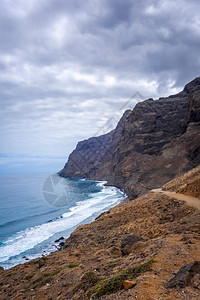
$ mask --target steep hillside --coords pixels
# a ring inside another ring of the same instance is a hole
[[[200,76],[185,86],[184,90],[178,94],[156,100],[151,99],[138,103],[132,111],[126,111],[115,130],[105,135],[98,137],[93,137],[89,139],[78,143],[76,148],[69,157],[69,159],[64,168],[58,173],[64,177],[85,177],[89,179],[103,180],[107,180],[109,184],[114,185],[126,191],[130,198],[135,198],[153,188],[159,187],[168,181],[200,164]]]
[[[155,192],[150,192],[135,200],[122,203],[99,216],[92,224],[79,226],[66,241],[64,249],[41,259],[37,259],[4,271],[0,269],[0,300],[40,299],[45,300],[85,300],[89,299],[122,300],[132,299],[145,300],[159,300],[163,299],[174,300],[190,299],[191,300],[200,299],[200,211],[189,205],[184,201],[177,200],[174,196],[169,196]],[[196,170],[184,176],[186,184],[195,182]],[[182,177],[169,184],[175,187],[177,183],[182,181]]]
[[[176,179],[173,180],[164,185],[163,189],[166,190],[173,191],[200,198],[200,166],[199,166],[184,174]]]

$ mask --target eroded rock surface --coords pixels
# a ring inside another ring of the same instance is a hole
[[[124,190],[128,194],[129,198],[134,198],[145,193],[150,189],[160,187],[168,181],[200,164],[200,78],[197,78],[186,85],[183,91],[176,95],[156,100],[151,99],[138,103],[133,110],[125,112],[116,129],[105,135],[98,137],[93,137],[89,139],[78,143],[76,148],[69,157],[68,161],[63,169],[59,174],[65,177],[85,177],[89,179],[103,180],[107,180],[109,185],[114,185]]]
[[[188,285],[192,285],[191,284],[195,285],[195,287],[198,287],[198,282],[200,274],[200,261],[194,261],[181,268],[177,273],[168,283],[168,287],[172,288],[178,286],[182,288]]]

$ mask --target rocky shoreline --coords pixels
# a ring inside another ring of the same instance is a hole
[[[66,241],[62,250],[51,254],[41,259],[37,259],[4,271],[0,269],[0,299],[4,300],[11,299],[19,300],[24,299],[41,299],[45,300],[64,299],[80,300],[93,299],[119,300],[136,299],[144,300],[179,299],[198,299],[200,295],[200,271],[199,267],[200,231],[200,211],[194,207],[185,202],[158,192],[150,192],[132,201],[121,203],[103,214],[90,224],[79,226]],[[190,183],[190,194],[194,192],[196,179],[200,179],[200,167],[185,175],[185,184]],[[170,187],[175,184],[178,189],[182,181],[178,178],[170,183]],[[192,190],[192,174],[194,174],[194,185]]]

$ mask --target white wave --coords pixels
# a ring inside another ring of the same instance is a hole
[[[98,182],[97,185],[98,186],[102,187],[108,182],[106,181],[96,181]]]
[[[90,217],[99,211],[102,211],[108,207],[111,207],[115,205],[120,202],[121,198],[119,192],[119,190],[114,187],[107,187],[100,192],[93,194],[91,194],[89,199],[80,201],[76,203],[76,206],[70,208],[69,212],[62,214],[62,218],[59,218],[51,222],[45,223],[44,224],[28,228],[25,230],[19,232],[4,243],[4,246],[0,247],[0,262],[5,262],[9,260],[9,259],[35,247],[37,245],[47,240],[55,234],[60,232],[77,226],[86,219]]]

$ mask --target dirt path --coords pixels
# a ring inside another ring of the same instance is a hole
[[[187,195],[174,192],[166,191],[165,191],[160,188],[161,189],[155,189],[151,190],[152,192],[157,193],[162,193],[170,197],[176,198],[178,200],[185,201],[190,206],[192,206],[200,210],[200,199],[198,198],[192,197]]]

